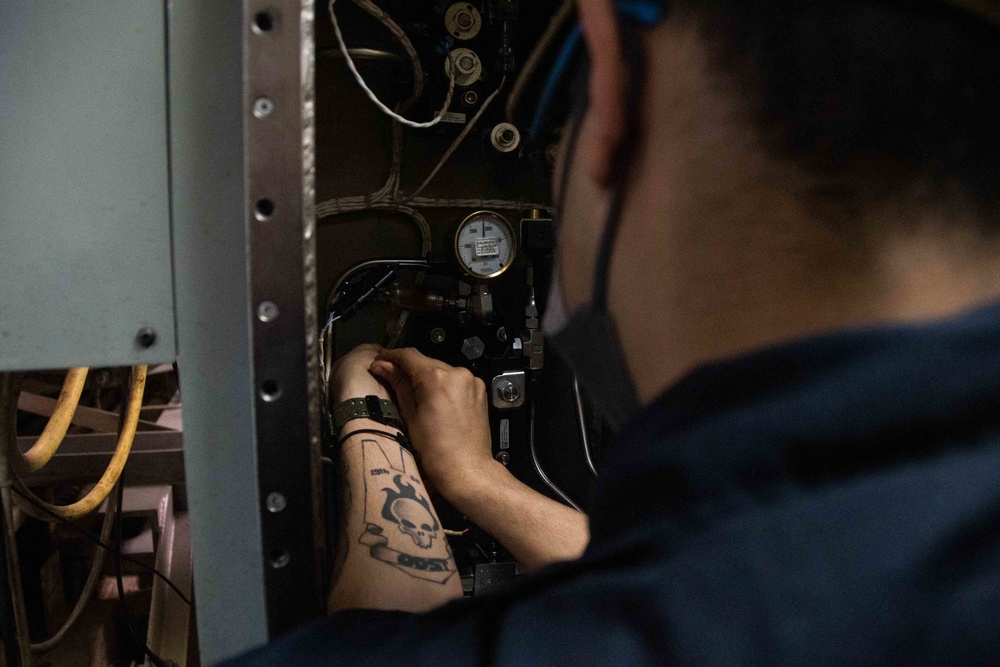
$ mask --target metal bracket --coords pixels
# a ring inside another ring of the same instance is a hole
[[[494,407],[502,410],[518,408],[524,404],[526,392],[526,375],[524,371],[511,371],[493,377],[491,394]]]

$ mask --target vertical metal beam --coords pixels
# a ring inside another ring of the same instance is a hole
[[[256,421],[260,497],[264,499],[261,519],[269,629],[273,637],[320,613],[323,599],[317,545],[322,544],[317,507],[319,446],[317,343],[314,230],[313,52],[313,0],[247,0],[245,41],[247,206],[254,212],[249,228],[253,308],[254,378],[257,390]]]
[[[242,0],[172,0],[168,5],[169,101],[177,327],[181,390],[184,398],[185,464],[190,511],[199,638],[202,661],[209,665],[265,642],[268,638],[255,428],[255,396],[249,274],[244,142],[245,119],[243,77],[244,9]]]

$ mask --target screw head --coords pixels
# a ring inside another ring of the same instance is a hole
[[[253,110],[254,115],[258,118],[264,118],[272,114],[275,108],[275,103],[270,98],[264,97],[259,97],[254,101]]]
[[[149,327],[143,327],[137,332],[136,339],[137,344],[142,348],[147,349],[151,347],[156,343],[157,337],[156,331]]]
[[[272,554],[270,561],[271,566],[276,569],[279,569],[287,566],[290,561],[290,554],[286,551],[280,550],[273,553]]]
[[[431,339],[433,343],[438,344],[443,343],[446,338],[446,331],[442,328],[438,327],[431,330]]]
[[[274,321],[278,316],[280,312],[278,307],[273,301],[264,301],[259,304],[257,313],[259,321],[267,323]]]
[[[500,395],[503,400],[511,404],[516,403],[520,396],[520,391],[513,383],[507,382],[500,390]]]
[[[285,496],[278,492],[271,492],[266,499],[266,506],[269,512],[276,513],[283,511],[287,506],[287,500]]]
[[[495,459],[503,465],[505,466],[509,465],[510,461],[510,454],[506,451],[502,451],[496,454]]]

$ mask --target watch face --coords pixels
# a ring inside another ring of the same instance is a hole
[[[513,230],[504,218],[495,212],[482,211],[473,214],[464,219],[460,225],[456,234],[456,256],[463,269],[469,274],[478,278],[492,278],[500,275],[509,267],[513,260],[515,252],[515,239]]]

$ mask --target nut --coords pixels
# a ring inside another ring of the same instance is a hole
[[[502,399],[507,402],[512,404],[517,402],[520,397],[520,391],[512,382],[508,382],[500,388],[499,392]]]
[[[462,351],[463,354],[468,360],[473,361],[481,358],[485,350],[485,343],[478,337],[471,337],[463,340]]]

